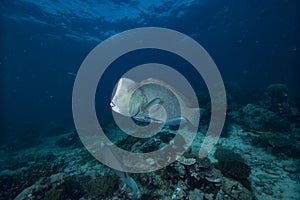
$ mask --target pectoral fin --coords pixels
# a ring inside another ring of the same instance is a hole
[[[176,126],[181,124],[181,123],[185,124],[187,121],[188,120],[183,117],[176,117],[178,118],[171,119],[167,121],[166,125],[172,126]]]
[[[147,110],[148,112],[150,108],[154,105],[160,104],[161,103],[161,99],[160,98],[156,98],[147,103],[143,106],[143,111],[147,112]]]

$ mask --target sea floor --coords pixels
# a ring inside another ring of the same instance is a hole
[[[190,165],[177,161],[169,166],[158,171],[144,174],[130,174],[139,187],[138,198],[143,199],[249,199],[300,199],[300,186],[299,159],[274,155],[269,148],[253,146],[250,140],[258,134],[245,129],[241,125],[231,124],[227,137],[221,137],[216,146],[209,154],[205,161],[199,160],[195,163]],[[122,187],[122,181],[108,168],[92,157],[76,138],[75,132],[71,132],[54,137],[44,138],[43,142],[37,146],[12,152],[1,150],[0,199],[116,199],[134,199],[135,195],[130,187]],[[205,173],[210,173],[212,168],[221,171],[214,164],[219,162],[215,157],[217,149],[223,149],[230,150],[232,154],[238,155],[243,159],[243,163],[252,168],[249,177],[240,178],[223,173],[212,181]],[[200,147],[204,137],[203,133],[198,133],[191,147],[192,151],[190,154],[197,152]],[[192,179],[196,172],[196,165],[202,169],[202,175],[197,179]],[[242,184],[244,179],[248,179],[248,184]],[[186,156],[191,158],[194,156]]]
[[[245,98],[248,102],[242,101],[241,96],[235,86],[227,86],[228,112],[224,128],[218,142],[205,158],[199,158],[198,153],[205,136],[210,117],[209,109],[201,116],[200,127],[191,145],[184,154],[173,163],[154,172],[123,175],[102,164],[90,154],[82,144],[76,130],[41,138],[38,144],[34,138],[25,138],[12,145],[5,144],[0,147],[0,199],[49,199],[53,200],[68,199],[109,199],[113,200],[134,199],[151,200],[155,199],[170,200],[249,200],[253,199],[262,200],[300,200],[300,115],[299,108],[287,96],[287,86],[280,84],[273,84],[258,98],[251,99]],[[152,152],[168,144],[176,133],[173,127],[165,127],[153,137],[146,139],[140,139],[125,136],[114,124],[107,124],[106,133],[119,147],[132,152]],[[185,127],[177,132],[187,131],[187,136],[189,129]],[[208,98],[201,102],[209,102]],[[233,100],[240,100],[240,102],[233,102]],[[26,146],[21,144],[26,141]],[[128,184],[124,186],[123,182]]]

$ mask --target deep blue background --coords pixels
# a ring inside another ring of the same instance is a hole
[[[233,0],[208,0],[200,1],[185,9],[185,13],[180,17],[169,16],[157,17],[161,9],[167,10],[170,5],[166,5],[148,13],[142,12],[143,23],[133,19],[125,19],[113,21],[102,19],[87,19],[79,17],[73,13],[64,13],[55,17],[50,15],[37,4],[20,1],[11,1],[5,0],[0,3],[0,52],[1,110],[0,118],[1,132],[1,141],[7,141],[17,134],[58,134],[72,127],[71,98],[73,83],[75,79],[69,72],[76,73],[82,62],[87,55],[100,41],[74,37],[65,37],[71,33],[78,37],[87,34],[96,36],[101,40],[106,39],[112,30],[116,33],[132,28],[146,26],[155,26],[171,28],[191,36],[196,40],[207,50],[218,66],[224,80],[237,82],[246,91],[263,91],[270,83],[283,83],[288,85],[292,98],[299,95],[299,43],[299,17],[300,9],[298,0],[284,0],[280,1],[262,0],[247,0],[243,1]],[[135,1],[122,1],[121,6],[127,3],[136,7]],[[36,22],[28,20],[32,16],[47,23]],[[107,76],[112,76],[117,73],[113,73]],[[116,5],[119,1],[114,1]]]

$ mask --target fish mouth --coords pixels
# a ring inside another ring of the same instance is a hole
[[[116,106],[114,103],[115,102],[110,102],[110,105],[112,108]]]

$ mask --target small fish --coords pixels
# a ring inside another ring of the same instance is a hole
[[[125,167],[122,158],[116,153],[115,153],[113,149],[108,146],[101,143],[101,148],[103,156],[106,162],[110,163],[110,165],[116,166],[120,169],[122,169],[122,171],[116,170],[117,169],[112,169],[112,170],[116,175],[120,177],[120,178],[124,184],[125,187],[125,185],[131,188],[131,189],[134,194],[135,199],[137,199],[139,194],[137,182],[136,184],[135,180],[131,177],[130,177],[128,173],[124,171]]]
[[[145,80],[139,83],[127,78],[121,78],[118,83],[116,91],[110,104],[113,111],[125,116],[131,117],[136,120],[144,122],[154,122],[161,123],[165,122],[166,125],[173,125],[180,124],[180,122],[189,122],[196,127],[198,126],[201,110],[199,108],[190,106],[191,103],[182,95],[169,85],[159,80],[151,78]]]
[[[77,76],[77,74],[73,72],[67,72],[68,75],[73,76]]]

